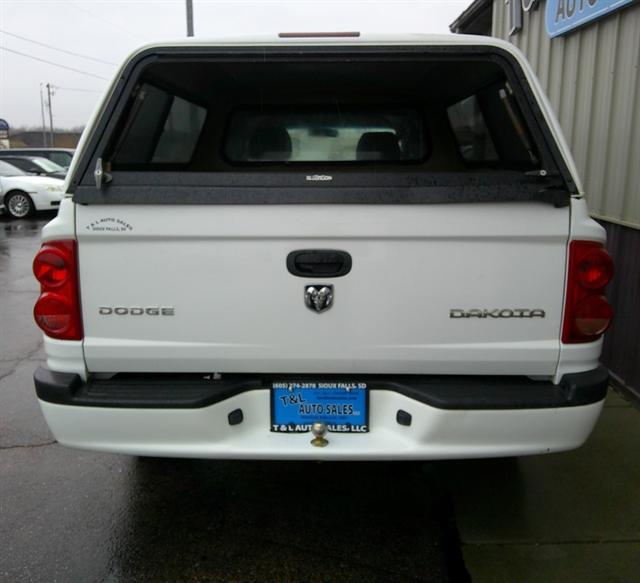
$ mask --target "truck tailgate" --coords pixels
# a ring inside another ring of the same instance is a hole
[[[98,372],[410,373],[554,375],[559,353],[566,250],[569,227],[569,207],[559,208],[543,203],[510,202],[437,205],[103,205],[76,206],[85,358],[89,371]],[[286,269],[287,254],[298,249],[334,249],[350,253],[354,265],[347,275],[331,279],[295,277]],[[309,309],[304,302],[305,284],[333,284],[334,305],[320,314]]]

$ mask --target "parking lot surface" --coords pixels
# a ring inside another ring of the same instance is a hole
[[[0,581],[407,581],[531,581],[635,581],[640,570],[640,413],[613,392],[598,427],[588,444],[576,452],[520,459],[460,461],[417,464],[330,464],[147,459],[70,450],[56,444],[41,416],[33,391],[32,372],[44,359],[40,334],[30,316],[39,289],[31,273],[31,261],[39,245],[40,228],[51,216],[16,222],[0,217]]]

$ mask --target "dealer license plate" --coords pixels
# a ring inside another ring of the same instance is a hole
[[[313,423],[322,422],[326,424],[329,432],[356,433],[368,433],[368,389],[366,383],[356,382],[283,382],[272,382],[271,397],[271,432],[309,432]]]

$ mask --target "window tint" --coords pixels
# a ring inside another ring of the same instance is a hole
[[[7,158],[6,162],[26,172],[36,172],[39,170],[36,165],[27,159],[15,158]]]
[[[204,123],[206,115],[205,109],[178,97],[174,97],[172,105],[153,155],[152,162],[187,163],[192,157],[196,144]]]
[[[116,145],[114,161],[116,165],[156,163],[186,163],[191,159],[206,117],[206,110],[200,106],[168,93],[150,84],[144,84],[136,96],[134,105],[131,111],[120,140]]]
[[[69,153],[61,152],[51,152],[47,154],[47,157],[55,163],[63,167],[64,168],[68,168],[70,164],[73,156]]]
[[[226,131],[224,151],[229,162],[250,163],[288,162],[293,163],[325,162],[330,163],[355,162],[396,162],[421,160],[425,155],[425,139],[422,118],[416,110],[405,108],[380,109],[331,107],[325,106],[299,108],[293,107],[272,109],[239,109],[232,114]]]
[[[7,177],[12,176],[16,176],[25,175],[25,172],[13,165],[7,162],[0,160],[0,176],[5,176]]]
[[[466,162],[493,162],[499,159],[493,142],[476,96],[475,95],[466,98],[451,106],[446,111],[453,131],[455,135],[460,154]]]
[[[63,172],[64,168],[52,161],[46,158],[42,157],[38,157],[31,160],[36,165],[48,172]]]
[[[187,57],[150,63],[138,78],[100,156],[112,171],[156,172],[155,180],[176,180],[165,172],[217,173],[213,180],[238,184],[253,183],[252,173],[264,173],[270,180],[286,182],[282,172],[296,172],[309,165],[314,172],[324,165],[334,174],[365,173],[372,168],[401,178],[403,173],[475,173],[484,169],[525,172],[549,166],[551,160],[542,161],[538,148],[543,141],[518,84],[513,91],[501,65],[478,58],[442,61],[438,55],[426,61],[381,60],[311,61],[298,57],[281,61],[260,58],[204,59]]]

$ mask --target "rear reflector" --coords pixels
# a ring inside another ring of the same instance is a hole
[[[591,337],[598,336],[604,333],[612,320],[613,314],[612,308],[604,296],[590,295],[578,302],[575,307],[574,312],[574,324],[577,331],[585,337]]]
[[[49,292],[45,292],[38,300],[34,309],[34,315],[37,325],[46,332],[58,335],[64,334],[69,328],[72,323],[71,307],[65,298],[56,294]]]
[[[613,310],[604,295],[604,289],[613,276],[614,268],[611,258],[600,243],[589,241],[572,241],[569,250],[569,264],[565,310],[562,337],[562,343],[582,343],[595,341],[604,333],[611,323],[613,316]]]
[[[34,318],[37,324],[47,336],[58,339],[69,340],[80,340],[83,336],[79,297],[76,252],[76,242],[72,240],[46,242],[41,248],[34,260],[33,271],[41,286],[41,294],[34,307]]]

